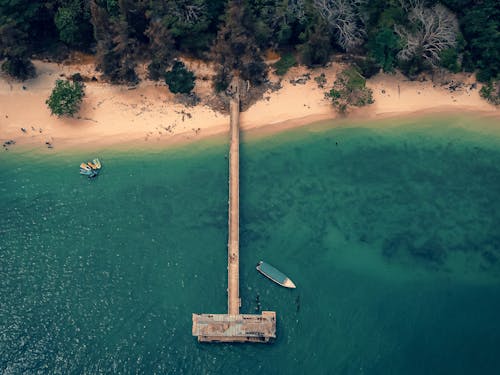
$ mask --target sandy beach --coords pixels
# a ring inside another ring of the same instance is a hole
[[[60,64],[35,61],[38,77],[24,82],[11,81],[5,77],[0,77],[0,142],[14,140],[17,145],[63,148],[113,145],[128,143],[143,145],[187,141],[228,131],[228,116],[213,110],[206,104],[213,95],[210,85],[210,69],[202,63],[190,63],[190,68],[195,71],[197,78],[195,90],[202,100],[196,107],[187,107],[177,102],[165,84],[144,80],[134,88],[122,85],[113,85],[97,81],[86,83],[85,97],[80,111],[75,118],[59,118],[51,115],[45,103],[50,94],[56,79],[78,73],[88,77],[99,77],[92,64]],[[494,116],[500,115],[498,109],[484,100],[479,95],[480,84],[475,85],[474,75],[460,74],[447,77],[447,84],[438,84],[431,81],[410,81],[401,75],[378,74],[366,83],[373,91],[375,103],[367,107],[356,109],[349,114],[350,118],[377,118],[434,112],[478,112]],[[339,68],[339,63],[327,68],[308,70],[303,67],[292,68],[282,80],[282,89],[265,93],[264,98],[241,114],[242,129],[245,130],[270,126],[287,128],[333,118],[338,116],[324,95],[326,88],[330,87]],[[319,88],[313,78],[322,73],[326,75],[327,83],[325,89]],[[290,82],[310,72],[310,79],[302,85]],[[271,76],[275,82],[277,77]]]

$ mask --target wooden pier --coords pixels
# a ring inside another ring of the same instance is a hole
[[[276,313],[272,311],[263,311],[261,315],[240,314],[241,300],[239,294],[239,114],[240,110],[239,85],[237,79],[231,84],[230,117],[230,142],[229,175],[228,240],[228,287],[227,291],[228,301],[228,314],[193,314],[192,334],[198,337],[199,342],[259,342],[264,343],[268,342],[276,337]]]

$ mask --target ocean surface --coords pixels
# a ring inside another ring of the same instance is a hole
[[[226,307],[227,181],[227,142],[224,136],[162,150],[106,149],[88,152],[52,150],[26,150],[17,145],[0,153],[0,373],[5,374],[403,374],[500,374],[500,133],[492,120],[471,117],[423,118],[408,120],[389,120],[372,123],[320,124],[276,134],[245,134],[241,149],[241,281],[242,311],[276,310],[278,339],[272,344],[199,344],[191,334],[191,313],[225,313]],[[283,289],[261,276],[254,267],[261,258],[284,272],[298,285],[296,290]],[[93,182],[78,174],[79,162],[99,156],[104,166],[101,175]]]

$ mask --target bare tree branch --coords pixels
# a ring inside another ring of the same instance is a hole
[[[189,24],[193,24],[197,22],[201,16],[204,10],[204,4],[199,2],[193,1],[181,1],[175,3],[175,9],[172,11],[175,15],[181,22]]]
[[[397,56],[402,60],[407,61],[418,55],[422,57],[432,65],[436,65],[440,59],[440,53],[446,49],[455,47],[457,41],[458,27],[458,22],[456,17],[452,12],[439,3],[431,8],[426,8],[421,0],[414,0],[410,1],[403,1],[409,10],[409,20],[416,29],[410,30],[399,25],[394,26],[396,33],[401,37],[405,44],[403,48]]]
[[[313,5],[318,11],[322,18],[333,28],[339,44],[344,50],[348,51],[360,45],[363,41],[366,34],[365,19],[364,15],[362,11],[362,7],[366,2],[366,0],[313,0]]]

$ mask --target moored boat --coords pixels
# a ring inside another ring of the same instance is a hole
[[[276,283],[284,287],[291,288],[296,288],[296,287],[292,280],[280,271],[268,264],[262,261],[260,261],[257,266],[256,269],[262,274]]]
[[[81,163],[80,166],[81,169],[86,170],[91,170],[91,167],[89,166],[85,163]]]
[[[99,173],[102,167],[100,162],[97,158],[90,162],[85,162],[80,164],[80,174],[88,176],[89,178],[93,178],[97,176]]]

